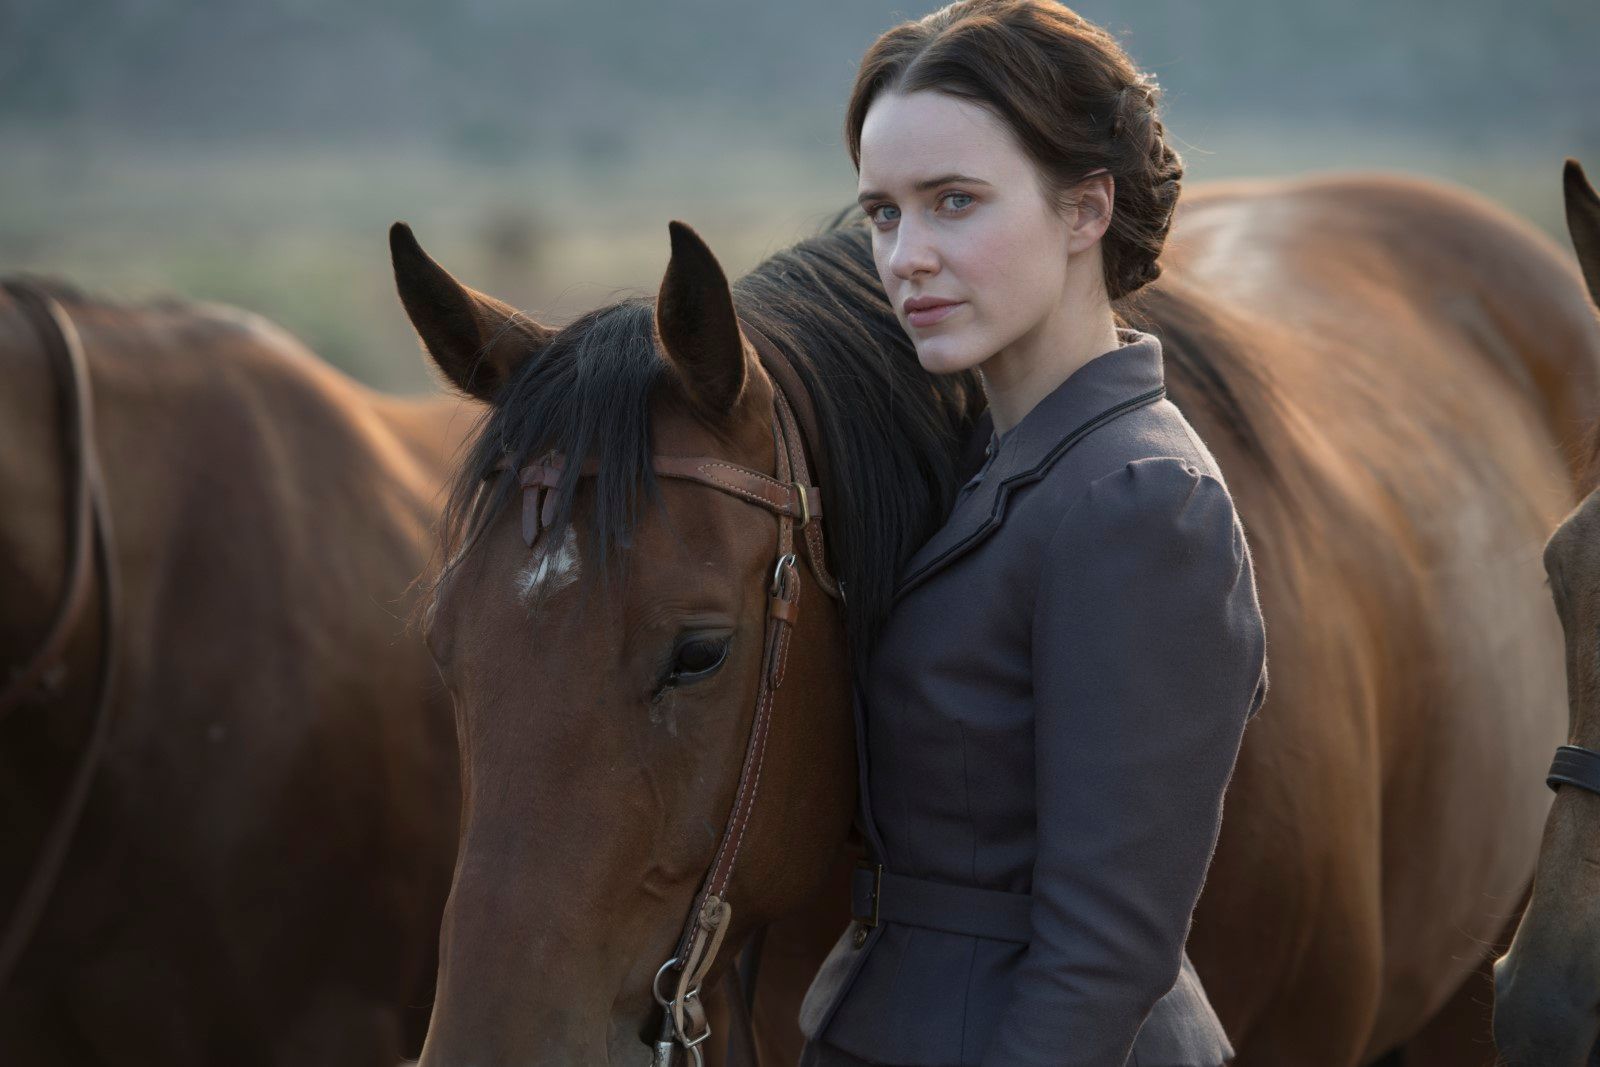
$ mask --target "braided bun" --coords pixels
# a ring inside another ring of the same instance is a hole
[[[1179,197],[1184,169],[1181,157],[1166,141],[1164,126],[1158,114],[1159,89],[1152,80],[1144,79],[1119,89],[1108,134],[1117,163],[1108,168],[1116,179],[1115,200],[1112,225],[1102,243],[1108,297],[1116,301],[1160,277],[1159,260]]]

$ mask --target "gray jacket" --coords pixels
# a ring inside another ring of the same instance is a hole
[[[985,466],[961,490],[946,524],[908,561],[876,652],[855,688],[863,831],[886,876],[877,926],[851,923],[824,963],[806,996],[799,1021],[807,1038],[876,1064],[1216,1067],[1234,1054],[1183,947],[1217,838],[1224,794],[1246,725],[1267,692],[1265,636],[1246,537],[1213,456],[1164,393],[1161,348],[1154,336],[1124,329],[1121,347],[1086,363],[991,446]],[[870,913],[873,873],[859,871],[856,915]]]

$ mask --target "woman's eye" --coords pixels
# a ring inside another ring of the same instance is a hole
[[[957,192],[943,194],[941,200],[949,204],[953,211],[962,211],[972,203],[974,199],[971,195]]]
[[[870,209],[868,213],[869,218],[876,224],[892,223],[899,218],[899,209],[893,205],[881,204]]]

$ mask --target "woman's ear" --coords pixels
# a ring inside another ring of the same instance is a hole
[[[1115,193],[1114,179],[1108,171],[1101,170],[1092,173],[1081,181],[1073,191],[1074,205],[1069,220],[1068,253],[1074,254],[1080,253],[1094,246],[1103,236],[1109,226],[1114,205]]]

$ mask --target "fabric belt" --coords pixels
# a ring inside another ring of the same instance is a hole
[[[874,865],[858,866],[852,875],[852,917],[870,926],[885,922],[1025,944],[1032,940],[1031,895],[930,880],[892,873]]]

